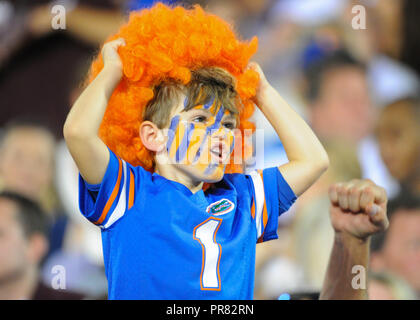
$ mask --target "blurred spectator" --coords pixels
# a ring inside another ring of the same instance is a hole
[[[420,3],[416,0],[404,0],[400,1],[388,0],[376,1],[372,11],[376,24],[377,43],[379,50],[390,57],[400,61],[412,68],[420,75],[420,63],[418,58],[420,54],[420,32],[418,26],[418,22],[420,18]]]
[[[373,236],[371,244],[371,269],[375,272],[389,272],[401,277],[415,290],[418,298],[420,298],[420,201],[420,197],[414,197],[408,194],[402,194],[388,203],[388,214],[390,225],[386,232]]]
[[[343,10],[349,1],[350,0],[302,0],[298,1],[290,0],[277,1],[277,5],[273,9],[273,11],[278,12],[279,19],[286,19],[295,22],[295,23],[309,27],[315,27],[329,22],[338,19],[342,10]]]
[[[31,120],[15,120],[6,125],[0,143],[0,179],[3,189],[9,190],[22,194],[41,205],[51,220],[51,227],[48,233],[49,248],[43,257],[41,269],[45,282],[49,284],[54,276],[51,272],[51,268],[55,265],[63,265],[67,271],[67,288],[93,296],[101,296],[106,290],[106,281],[103,269],[103,263],[96,262],[101,256],[101,245],[94,246],[96,254],[94,261],[88,259],[93,255],[88,255],[92,249],[92,245],[99,243],[99,230],[95,230],[96,237],[89,236],[94,227],[86,221],[82,221],[91,227],[80,227],[80,220],[69,219],[68,212],[72,218],[78,211],[77,206],[78,202],[77,197],[72,198],[75,208],[70,208],[77,210],[74,214],[70,211],[65,212],[62,208],[54,187],[55,169],[54,157],[56,152],[54,135],[42,123]],[[66,176],[64,180],[58,182],[65,185],[69,184],[73,186],[73,193],[77,193],[77,184],[71,184],[70,177]],[[71,173],[70,168],[59,168],[63,171],[60,176]],[[86,228],[91,231],[85,236]],[[77,180],[77,170],[73,172]]]
[[[4,108],[0,108],[0,125],[4,125],[8,121],[22,114],[42,114],[51,126],[55,137],[62,137],[62,127],[68,110],[67,99],[72,82],[71,76],[75,68],[83,61],[89,61],[101,41],[117,28],[121,20],[110,17],[110,12],[117,12],[121,16],[119,5],[114,4],[112,0],[104,1],[82,0],[76,2],[68,1],[62,3],[66,9],[66,29],[54,30],[50,24],[54,15],[51,11],[52,1],[40,1],[25,1],[7,2],[12,6],[10,19],[13,23],[8,24],[0,37],[1,46],[0,53],[0,99]]]
[[[370,47],[373,46],[373,52],[366,60],[369,64],[369,77],[372,84],[372,95],[379,106],[383,106],[403,97],[416,94],[420,88],[419,80],[420,72],[420,66],[418,58],[420,51],[420,41],[418,23],[420,16],[420,3],[416,0],[403,0],[399,1],[389,0],[381,0],[367,3],[367,29],[362,31],[371,35]],[[352,47],[362,47],[360,44],[360,30],[353,33]]]
[[[369,274],[369,278],[368,289],[369,300],[416,300],[416,295],[412,289],[405,281],[398,277],[389,273],[373,273],[375,272]]]
[[[420,78],[420,63],[419,59],[420,53],[420,31],[418,27],[418,22],[420,18],[420,5],[419,1],[415,0],[403,0],[401,5],[402,7],[402,17],[400,21],[402,25],[401,29],[402,31],[402,43],[400,51],[400,60],[407,65],[417,72],[417,74]]]
[[[206,10],[222,18],[230,23],[234,23],[236,31],[245,39],[249,39],[256,35],[259,35],[264,28],[269,12],[277,0],[261,0],[257,1],[253,0],[232,0],[228,1],[220,0],[209,0],[205,6]]]
[[[47,257],[55,251],[60,250],[63,244],[67,222],[67,218],[62,209],[55,190],[53,182],[55,167],[55,139],[49,128],[39,121],[22,118],[9,122],[5,127],[0,142],[0,184],[1,188],[19,193],[38,203],[49,216],[52,222],[51,231],[49,237],[49,249]],[[36,118],[34,116],[27,118]]]
[[[66,9],[66,31],[73,37],[92,46],[98,46],[104,42],[111,34],[115,33],[126,19],[124,11],[125,1],[119,1],[122,3],[115,3],[112,1],[80,1],[77,5],[72,1],[54,1],[54,4],[62,4]],[[51,21],[53,14],[51,13],[52,3],[36,7],[28,13],[27,25],[28,31],[34,36],[43,36],[54,31],[51,26]]]
[[[44,282],[48,283],[52,281],[54,275],[50,271],[53,265],[63,265],[67,271],[67,284],[69,289],[84,293],[90,296],[101,297],[106,297],[107,291],[107,283],[104,270],[100,229],[90,223],[80,214],[78,196],[78,170],[62,138],[57,144],[55,161],[56,159],[55,183],[58,196],[65,212],[66,222],[62,244],[59,250],[52,252],[44,264],[42,270],[42,275]],[[73,71],[73,86],[68,97],[69,105],[73,105],[82,91],[82,86],[84,78],[87,72],[87,65],[84,62]]]
[[[307,81],[306,96],[310,105],[310,122],[316,133],[323,139],[329,139],[334,138],[343,140],[343,142],[353,144],[358,143],[370,133],[373,125],[374,115],[374,111],[369,94],[369,88],[365,71],[365,66],[353,58],[346,51],[337,51],[320,59],[309,66],[306,73]]]
[[[65,290],[56,290],[41,282],[39,276],[39,264],[48,249],[47,231],[48,227],[47,217],[36,203],[16,193],[15,192],[0,192],[0,299],[9,299],[13,300],[22,299],[47,300],[60,299],[83,299],[82,295]]]
[[[380,116],[377,126],[376,133],[380,148],[381,155],[389,171],[395,179],[399,181],[402,193],[412,193],[420,197],[420,100],[417,98],[406,98],[395,102],[385,107]]]
[[[54,170],[55,139],[50,130],[39,121],[22,119],[9,122],[5,127],[0,140],[0,181],[4,188],[21,193],[33,200],[42,204],[45,209],[51,212],[54,208],[54,199],[52,199],[52,182]]]
[[[309,106],[309,121],[315,132],[322,141],[337,140],[350,148],[357,148],[358,156],[363,178],[369,178],[385,188],[390,196],[396,193],[398,188],[393,181],[381,159],[378,147],[373,137],[374,123],[376,116],[376,110],[371,100],[365,65],[354,58],[344,50],[338,50],[324,56],[308,65],[305,73],[306,77],[305,91]]]

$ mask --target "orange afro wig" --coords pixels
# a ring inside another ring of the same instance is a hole
[[[132,165],[139,165],[150,171],[154,170],[154,155],[144,147],[139,136],[139,127],[141,123],[144,109],[153,96],[153,87],[166,80],[175,80],[187,86],[191,78],[191,71],[206,67],[222,67],[236,78],[236,90],[241,104],[239,116],[240,121],[239,128],[243,134],[245,129],[255,130],[254,124],[248,120],[253,113],[255,107],[251,99],[255,94],[259,78],[256,72],[246,68],[250,58],[257,50],[258,42],[255,36],[249,43],[238,40],[230,25],[218,17],[207,13],[198,4],[189,10],[179,6],[173,8],[159,3],[150,9],[131,12],[128,23],[121,27],[117,34],[110,37],[107,41],[123,37],[127,45],[118,49],[123,65],[123,77],[110,98],[99,132],[99,136],[113,152]],[[100,53],[91,65],[88,82],[92,81],[104,66]],[[242,172],[242,166],[230,164],[226,167],[226,172]]]

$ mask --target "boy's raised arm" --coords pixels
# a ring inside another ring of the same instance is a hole
[[[313,184],[328,167],[329,163],[328,155],[320,142],[311,129],[301,117],[284,101],[280,95],[268,82],[258,64],[251,62],[248,66],[260,74],[260,83],[254,101],[274,128],[282,142],[286,152],[289,162],[279,167],[279,170],[294,192],[296,196],[300,195]]]
[[[97,184],[101,183],[107,168],[109,160],[109,153],[107,147],[99,137],[98,132],[103,117],[110,97],[115,88],[121,80],[122,74],[122,63],[117,51],[118,47],[125,44],[124,39],[118,39],[105,44],[102,50],[104,65],[103,69],[82,93],[73,106],[67,117],[63,130],[64,137],[69,150],[82,176],[87,183],[92,184]]]

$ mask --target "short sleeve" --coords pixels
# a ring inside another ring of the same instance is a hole
[[[267,240],[277,239],[278,216],[287,211],[296,200],[296,196],[282,175],[277,167],[260,170],[254,170],[248,175],[252,183],[251,191],[252,195],[252,202],[251,213],[255,221],[257,232],[257,238],[258,242],[269,241]]]
[[[120,158],[115,155],[112,151],[108,149],[110,153],[110,157],[107,169],[101,184],[94,185],[86,183],[79,173],[79,206],[82,213],[90,222],[103,228],[108,228],[119,219],[133,206],[135,197],[136,184],[138,184],[138,170],[130,165]]]

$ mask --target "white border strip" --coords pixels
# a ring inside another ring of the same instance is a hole
[[[255,170],[249,173],[253,182],[254,188],[255,197],[256,197],[255,201],[256,215],[255,220],[256,218],[257,238],[261,237],[262,231],[262,223],[261,219],[263,210],[264,200],[265,202],[264,195],[264,187],[262,179],[259,173]]]
[[[126,163],[125,161],[121,159],[123,166],[123,175],[124,181],[123,185],[122,190],[119,197],[118,202],[107,222],[103,228],[107,228],[109,227],[119,219],[123,216],[126,210],[126,201],[127,203],[126,194],[126,187],[128,179],[127,172]]]

